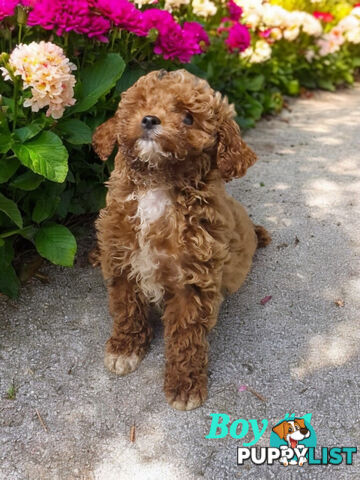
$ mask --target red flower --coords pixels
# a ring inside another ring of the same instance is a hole
[[[251,38],[249,31],[246,26],[238,23],[236,23],[229,29],[229,33],[228,38],[224,41],[227,45],[230,52],[240,51],[241,52],[245,50],[250,44]]]
[[[242,8],[237,5],[233,0],[230,0],[227,4],[227,8],[228,8],[231,20],[236,21],[238,21],[241,16],[243,12]]]
[[[334,16],[330,13],[328,12],[314,11],[313,14],[314,17],[326,23],[332,22],[334,20]]]

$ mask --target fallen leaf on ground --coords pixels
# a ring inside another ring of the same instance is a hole
[[[134,443],[135,441],[135,425],[133,425],[132,427],[131,425],[130,432],[130,442]]]
[[[335,304],[339,307],[344,307],[345,303],[342,299],[339,299],[335,301]]]
[[[270,295],[266,296],[260,301],[261,305],[264,305],[272,299],[272,297],[273,296]]]
[[[238,391],[240,392],[244,392],[243,391],[247,390],[247,386],[245,385],[241,385],[238,387]]]

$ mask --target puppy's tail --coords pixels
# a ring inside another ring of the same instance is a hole
[[[262,248],[266,247],[270,242],[271,244],[271,236],[267,230],[263,227],[259,225],[254,225],[255,232],[257,236],[258,244],[257,243],[257,248]]]

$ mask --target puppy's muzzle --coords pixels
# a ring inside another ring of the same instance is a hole
[[[143,117],[143,118],[141,122],[142,128],[145,130],[150,130],[157,126],[157,125],[161,124],[161,122],[159,118],[155,116],[150,115]]]

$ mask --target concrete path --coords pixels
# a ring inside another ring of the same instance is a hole
[[[219,321],[211,336],[209,399],[201,409],[186,413],[170,410],[162,392],[164,357],[161,324],[156,318],[156,336],[149,353],[137,372],[120,379],[103,368],[103,344],[109,335],[110,327],[105,291],[99,271],[86,266],[64,269],[47,266],[41,270],[50,277],[50,284],[44,285],[35,280],[26,285],[18,302],[0,300],[0,480],[101,480],[298,479],[323,479],[360,479],[360,458],[355,457],[354,465],[297,467],[236,465],[236,449],[244,440],[224,439],[205,440],[211,424],[210,413],[227,413],[231,419],[268,419],[269,426],[257,446],[269,446],[270,428],[288,413],[312,413],[312,426],[316,430],[318,446],[360,446],[360,372],[359,367],[360,323],[360,91],[358,87],[336,93],[316,93],[313,98],[298,100],[278,117],[261,123],[245,138],[259,154],[259,160],[245,178],[229,185],[230,192],[247,207],[254,219],[272,232],[273,244],[257,253],[252,272],[241,291],[226,300],[222,308]],[[17,389],[15,401],[6,399],[6,393],[13,380]],[[136,424],[136,442],[130,443],[130,428]],[[269,295],[273,298],[262,306],[260,300]],[[244,439],[250,441],[254,436],[250,432]],[[243,390],[239,385],[247,385],[251,390]]]

